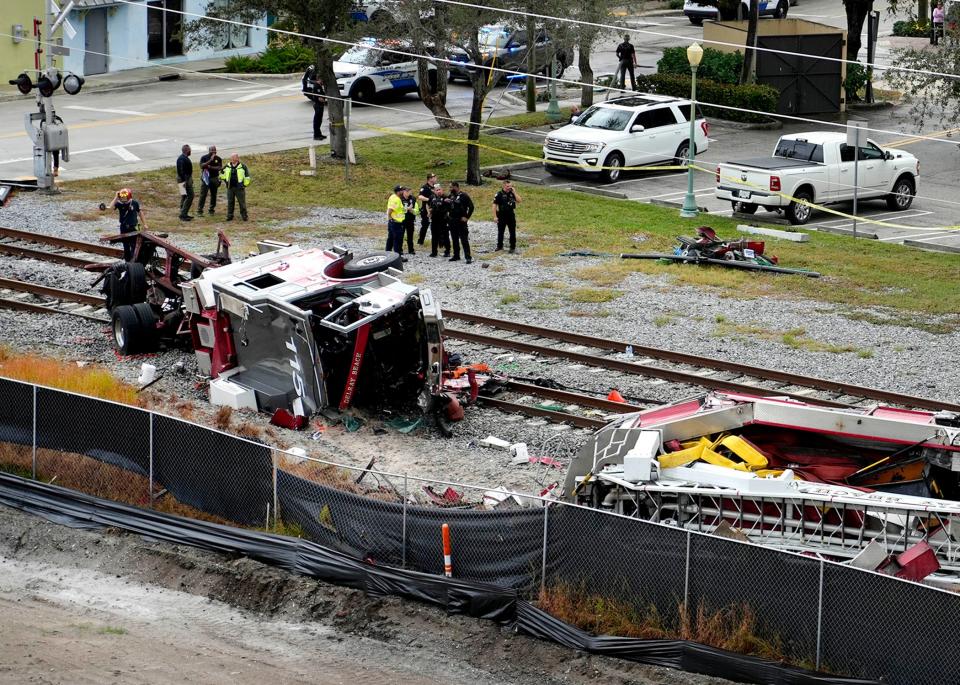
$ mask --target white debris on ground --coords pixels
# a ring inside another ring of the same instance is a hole
[[[575,303],[572,290],[598,287],[575,277],[576,271],[617,257],[559,257],[548,261],[523,257],[523,215],[520,211],[520,254],[494,253],[496,230],[491,222],[471,222],[472,265],[428,257],[429,247],[420,247],[403,267],[419,286],[431,288],[447,308],[648,345],[951,401],[960,401],[960,376],[947,372],[960,342],[960,332],[937,333],[878,321],[906,319],[901,313],[803,300],[719,297],[717,290],[671,284],[667,274],[684,267],[664,266],[664,275],[632,274],[612,289],[614,298],[604,303]],[[481,441],[491,435],[513,444],[525,442],[530,457],[552,457],[565,465],[589,432],[487,409],[470,408],[450,439],[441,438],[427,421],[405,435],[385,425],[391,417],[367,417],[359,431],[349,432],[320,417],[304,432],[274,431],[282,446],[301,446],[311,455],[363,467],[375,456],[379,470],[431,479],[536,492],[562,477],[563,470],[539,463],[514,464],[513,451],[483,449]],[[87,321],[0,310],[0,342],[17,351],[34,350],[68,359],[102,364],[127,382],[135,383],[144,359],[119,359],[114,353],[106,327]],[[515,377],[548,378],[571,387],[606,394],[615,386],[628,401],[673,401],[700,393],[698,389],[453,341],[447,347],[462,354],[464,362],[486,362],[499,371]],[[65,197],[19,194],[0,210],[0,225],[89,241],[113,232],[116,221],[107,213],[97,220],[70,221],[68,214],[90,216],[91,207]],[[361,210],[317,208],[304,219],[285,222],[277,238],[295,233],[302,246],[340,244],[359,254],[384,248],[381,240],[351,236],[345,225],[379,223],[381,215]],[[185,399],[195,400],[194,418],[213,420],[203,387],[196,387],[196,365],[191,354],[173,349],[149,358],[162,377],[150,390],[155,409],[175,413]],[[88,293],[96,275],[62,266],[0,255],[0,268],[5,276]],[[214,250],[217,229],[232,226],[204,217],[191,225],[191,234],[169,236],[178,245],[202,253]],[[815,345],[792,346],[783,341],[786,332],[842,352],[810,351]],[[955,328],[956,317],[925,321],[928,330]],[[244,413],[233,420],[266,425],[268,417]],[[209,235],[197,236],[197,223],[209,221]],[[183,372],[170,371],[182,360]],[[759,273],[756,278],[785,278]]]

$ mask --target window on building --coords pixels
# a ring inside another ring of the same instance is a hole
[[[147,5],[147,31],[148,53],[149,59],[160,59],[183,54],[183,15],[178,13],[183,10],[183,0],[151,0]]]
[[[233,49],[247,47],[249,46],[249,36],[250,32],[249,27],[223,24],[219,34],[220,39],[219,41],[220,49]],[[215,0],[214,5],[217,9],[228,10],[232,4],[231,0]],[[228,12],[223,14],[229,16]]]

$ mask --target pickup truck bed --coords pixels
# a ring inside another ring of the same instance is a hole
[[[811,166],[818,164],[808,160],[792,159],[788,159],[780,157],[768,157],[758,157],[727,163],[730,165],[740,167],[748,167],[766,170],[768,171]]]

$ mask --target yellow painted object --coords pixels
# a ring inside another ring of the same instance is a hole
[[[751,470],[747,464],[743,462],[736,462],[709,448],[705,448],[701,457],[702,460],[711,464],[745,472]]]
[[[702,438],[698,441],[682,443],[683,449],[671,453],[659,455],[658,460],[661,468],[665,469],[672,468],[677,468],[701,459],[704,449],[711,444],[708,440]]]
[[[715,448],[719,446],[724,447],[738,457],[749,466],[751,470],[763,469],[767,467],[769,463],[767,457],[761,452],[751,443],[747,440],[737,435],[727,435],[720,438],[712,447]]]

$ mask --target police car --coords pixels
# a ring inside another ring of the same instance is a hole
[[[701,25],[704,20],[717,20],[719,16],[719,11],[716,5],[703,4],[697,0],[685,0],[683,11],[693,25]],[[770,16],[774,18],[786,18],[790,5],[795,4],[789,0],[760,0],[758,10],[759,16]],[[749,16],[750,8],[749,0],[741,0],[740,14],[745,17]]]
[[[364,38],[360,43],[350,48],[333,64],[340,96],[348,96],[357,101],[367,102],[382,94],[418,92],[418,75],[417,60],[410,56],[413,52],[411,45],[397,41],[381,41],[371,38]],[[433,84],[436,79],[436,65],[430,64],[429,71]]]

